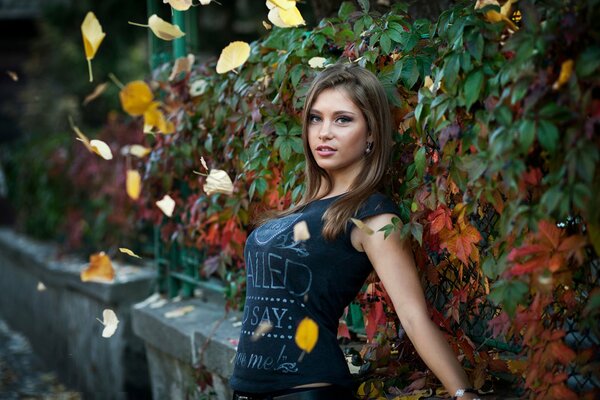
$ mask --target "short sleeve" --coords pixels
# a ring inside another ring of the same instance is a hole
[[[377,192],[370,196],[359,209],[356,215],[356,218],[362,220],[373,216],[390,213],[400,217],[400,211],[397,205],[390,198],[385,195],[381,193]]]

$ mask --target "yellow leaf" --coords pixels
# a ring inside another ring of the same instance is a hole
[[[312,58],[308,60],[308,63],[311,68],[324,68],[327,62],[327,59],[322,57],[312,57]]]
[[[175,318],[180,317],[188,313],[192,312],[195,308],[193,305],[187,305],[189,306],[184,306],[167,312],[163,315],[167,318]]]
[[[6,72],[11,79],[16,82],[19,80],[19,77],[17,73],[13,71],[9,70],[6,71]]]
[[[137,170],[128,170],[126,177],[126,191],[129,197],[134,200],[138,199],[141,192],[141,176]]]
[[[511,30],[516,31],[519,29],[508,17],[497,11],[493,9],[491,9],[485,12],[485,19],[492,23],[504,22]],[[480,9],[486,6],[492,5],[500,7],[497,0],[477,0],[474,9]]]
[[[296,242],[308,240],[310,236],[308,228],[306,221],[299,221],[301,222],[295,224],[293,228],[294,240]]]
[[[101,43],[106,35],[102,30],[102,28],[94,13],[90,11],[86,15],[85,19],[81,25],[81,30],[83,38],[85,53],[88,64],[89,76],[89,81],[92,82],[93,80],[91,61],[94,57]]]
[[[505,4],[501,6],[501,9],[500,13],[506,17],[509,18],[511,17],[512,5],[513,4],[517,2],[519,0],[507,0]]]
[[[289,27],[295,27],[300,25],[304,25],[306,24],[299,10],[295,7],[288,9],[279,9],[279,16],[284,23]]]
[[[112,153],[109,147],[105,142],[99,140],[95,140],[90,141],[81,131],[81,130],[70,121],[71,127],[78,136],[77,140],[81,141],[84,145],[89,151],[98,155],[107,160],[112,159]]]
[[[211,195],[214,193],[222,193],[230,196],[233,192],[233,184],[231,180],[225,171],[217,169],[211,169],[203,187],[203,188],[207,195]]]
[[[154,14],[148,18],[148,26],[156,36],[164,40],[170,41],[184,36],[186,34],[176,25],[170,24],[159,17],[155,14]]]
[[[372,229],[359,219],[351,218],[351,220],[357,227],[368,235],[372,235],[374,232]]]
[[[554,90],[558,90],[561,86],[568,82],[572,74],[574,63],[572,59],[568,59],[561,64],[561,68],[558,80],[554,83],[552,87]]]
[[[276,26],[282,28],[286,28],[291,27],[285,23],[282,19],[280,15],[281,8],[275,7],[269,11],[268,16],[269,21],[273,23]]]
[[[316,345],[318,339],[319,329],[317,323],[313,320],[307,317],[305,317],[300,323],[297,328],[295,336],[295,341],[298,347],[306,353],[310,353]]]
[[[128,153],[133,155],[139,158],[142,158],[146,156],[151,152],[151,148],[148,148],[138,144],[135,144],[128,147]]]
[[[416,390],[412,392],[409,394],[396,396],[391,400],[418,400],[429,397],[433,394],[431,389],[425,389],[423,390]]]
[[[270,9],[274,9],[272,8],[277,7],[281,9],[286,10],[296,6],[296,1],[294,0],[266,0],[266,6]]]
[[[163,198],[155,203],[167,217],[171,217],[173,213],[175,206],[175,201],[168,195],[164,195]]]
[[[162,111],[160,111],[158,102],[153,102],[148,108],[144,114],[144,132],[149,133],[155,128],[161,133],[166,134],[170,134],[174,132],[175,128],[173,122],[167,121]]]
[[[217,73],[222,74],[232,70],[244,64],[250,56],[250,47],[247,42],[240,41],[236,41],[231,43],[223,49],[218,60],[216,68]]]
[[[169,81],[173,81],[177,77],[179,76],[181,72],[185,72],[186,76],[191,70],[195,60],[195,56],[191,53],[186,57],[180,57],[175,60],[172,71],[168,79]]]
[[[96,99],[98,97],[105,91],[108,86],[108,85],[107,81],[96,86],[92,93],[91,93],[85,97],[84,101],[82,103],[84,106],[88,104],[92,101]]]
[[[204,158],[203,157],[202,155],[201,158],[201,163],[204,169],[208,171],[208,167],[206,162]]]
[[[263,20],[262,22],[263,26],[266,30],[270,30],[272,29],[272,25]]]
[[[109,309],[105,309],[103,312],[103,321],[96,319],[104,325],[104,328],[102,333],[102,337],[107,338],[112,337],[115,332],[119,323],[119,321],[116,315],[113,311]]]
[[[133,252],[133,251],[127,248],[119,248],[119,251],[123,253],[136,258],[141,259],[141,257]]]
[[[138,116],[143,115],[153,102],[154,97],[152,92],[147,83],[141,80],[137,80],[129,83],[120,91],[119,96],[123,110],[132,116]]]
[[[199,0],[201,5],[206,5],[210,4],[213,0]]]
[[[185,11],[189,9],[192,5],[192,0],[163,0],[163,3],[169,3],[172,8],[179,11]]]
[[[250,337],[251,341],[256,341],[263,337],[263,336],[272,330],[273,326],[271,322],[267,320],[262,320],[259,324],[253,333],[254,334]]]
[[[46,286],[40,281],[39,283],[38,281],[37,287],[37,291],[44,291],[46,290]]]
[[[103,252],[91,254],[90,257],[90,262],[87,268],[81,271],[80,277],[83,282],[89,281],[110,282],[114,281],[115,272],[111,262],[110,257]]]
[[[89,143],[93,151],[100,156],[106,160],[111,160],[113,157],[112,153],[109,146],[104,142],[100,140],[94,139],[89,142]]]

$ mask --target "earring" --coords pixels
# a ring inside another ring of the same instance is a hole
[[[373,147],[373,142],[371,141],[372,142],[367,142],[367,145],[365,150],[365,154],[369,154],[372,151]]]

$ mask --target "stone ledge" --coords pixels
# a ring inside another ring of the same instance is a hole
[[[151,284],[155,277],[155,272],[151,267],[144,268],[122,264],[112,260],[116,273],[115,281],[111,283],[91,282],[81,282],[80,273],[89,263],[72,256],[65,256],[58,259],[58,250],[56,246],[31,239],[16,233],[10,229],[0,228],[0,249],[23,268],[39,278],[46,286],[51,285],[57,288],[69,288],[105,303],[114,303],[131,302],[130,292],[150,291]]]
[[[203,298],[196,298],[167,302],[155,308],[145,302],[139,303],[132,308],[132,323],[134,333],[145,342],[152,384],[153,398],[171,398],[183,396],[195,399],[204,397],[196,391],[196,395],[190,395],[189,384],[194,381],[194,368],[201,363],[213,376],[212,394],[218,399],[230,399],[231,393],[227,383],[233,370],[233,359],[235,355],[235,344],[239,338],[240,328],[234,326],[233,321],[239,321],[242,315],[240,312],[226,312],[224,299],[221,294],[217,294],[207,291]],[[179,317],[167,318],[165,313],[192,305],[193,310]]]
[[[132,334],[130,317],[131,307],[149,294],[154,284],[154,270],[116,264],[117,277],[113,283],[80,282],[80,272],[88,264],[73,257],[58,257],[59,251],[57,246],[30,239],[3,227],[0,231],[0,292],[4,294],[0,300],[0,316],[12,327],[27,337],[35,351],[48,367],[56,371],[65,384],[82,392],[86,399],[133,399],[149,397],[147,366],[142,341]],[[107,339],[101,337],[102,325],[95,321],[106,307],[114,310],[120,321],[118,329],[113,336]],[[40,281],[46,286],[45,290],[35,290]]]

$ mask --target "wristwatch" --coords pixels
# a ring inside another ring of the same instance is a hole
[[[469,393],[478,394],[477,390],[473,388],[460,388],[455,392],[454,397],[455,400],[464,396],[465,393]],[[481,399],[477,397],[473,400],[481,400]]]

